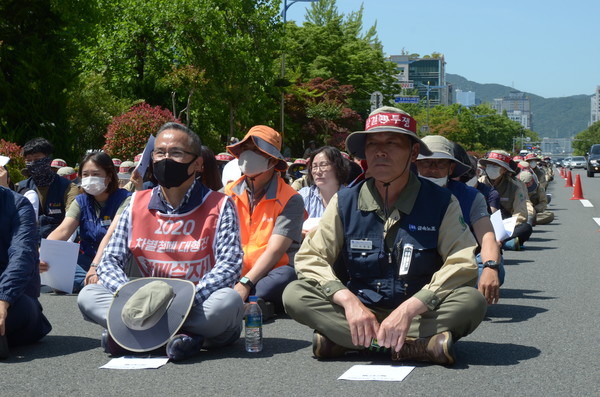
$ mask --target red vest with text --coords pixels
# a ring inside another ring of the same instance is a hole
[[[129,241],[129,247],[141,272],[144,277],[155,277],[178,278],[189,280],[196,283],[214,267],[214,245],[216,230],[222,208],[227,197],[221,193],[210,191],[205,197],[201,205],[186,213],[176,214],[164,214],[147,208],[153,191],[150,189],[136,192],[132,199],[130,215],[131,234]]]

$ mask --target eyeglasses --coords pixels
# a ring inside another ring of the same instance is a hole
[[[450,160],[418,160],[417,162],[417,166],[420,167],[430,169],[434,169],[443,170],[449,167],[450,163]]]
[[[153,158],[157,160],[161,160],[167,157],[177,161],[181,161],[185,156],[187,154],[196,156],[195,155],[195,154],[190,152],[178,149],[174,149],[167,152],[163,150],[159,149],[152,151],[153,157]]]
[[[320,170],[321,171],[328,171],[330,168],[332,164],[329,162],[324,162],[317,164],[313,164],[311,167],[311,171],[315,172]]]

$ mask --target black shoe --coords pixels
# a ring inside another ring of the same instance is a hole
[[[265,301],[261,298],[257,298],[257,303],[261,309],[263,322],[265,322],[275,317],[275,308],[273,303],[271,302]]]
[[[179,334],[172,337],[168,342],[166,346],[166,355],[173,361],[181,361],[192,357],[200,353],[203,344],[204,338],[201,336],[183,334]]]
[[[118,345],[110,335],[107,329],[102,332],[101,339],[101,346],[105,352],[113,356],[122,356],[127,355],[133,353],[128,350]]]

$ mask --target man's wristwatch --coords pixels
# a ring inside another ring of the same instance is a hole
[[[240,282],[241,285],[248,286],[251,290],[255,287],[254,283],[247,277],[245,276],[241,278],[239,282]]]
[[[490,268],[498,271],[499,269],[499,264],[495,261],[493,260],[489,260],[485,262],[483,266],[485,267],[483,268]]]

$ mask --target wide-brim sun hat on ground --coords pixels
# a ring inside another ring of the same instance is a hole
[[[121,286],[114,297],[108,313],[107,321],[109,333],[115,342],[124,349],[134,352],[144,352],[154,350],[166,344],[168,340],[178,332],[188,315],[194,302],[195,286],[190,280],[148,277],[133,280]]]
[[[353,156],[361,159],[365,159],[365,150],[366,138],[368,134],[380,132],[393,132],[403,134],[408,136],[414,141],[420,144],[420,154],[428,156],[432,154],[428,148],[417,135],[417,123],[415,119],[407,113],[397,108],[385,106],[377,109],[370,113],[365,124],[365,130],[352,132],[346,139],[346,147],[349,153]]]
[[[275,167],[276,171],[286,171],[288,166],[285,159],[281,153],[282,143],[282,139],[280,134],[272,128],[264,125],[258,125],[251,128],[240,142],[227,146],[227,151],[237,158],[239,158],[242,146],[246,141],[251,140],[258,149],[265,154],[273,158],[279,160]]]
[[[422,138],[422,142],[424,142],[432,153],[429,157],[421,154],[418,155],[417,160],[434,159],[447,159],[453,161],[455,164],[454,172],[448,177],[453,178],[459,177],[470,170],[470,166],[458,160],[454,154],[454,144],[443,136],[435,135],[429,135]]]
[[[492,150],[488,155],[488,157],[480,159],[480,164],[485,165],[492,164],[500,166],[504,168],[511,173],[516,173],[510,166],[510,162],[512,158],[508,152],[501,150]]]

